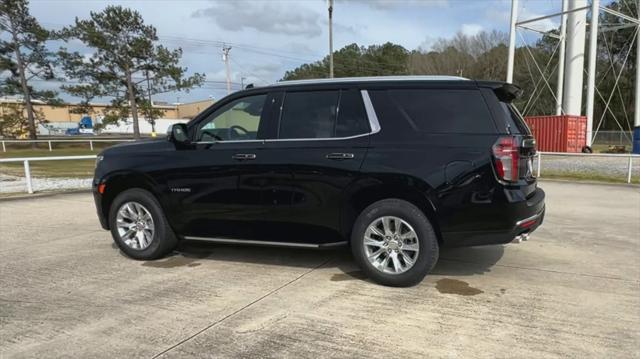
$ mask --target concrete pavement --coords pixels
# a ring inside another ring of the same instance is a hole
[[[224,357],[487,357],[640,357],[640,190],[635,187],[542,182],[547,194],[548,213],[543,226],[526,243],[442,251],[438,266],[420,285],[405,289],[381,287],[364,279],[345,250],[321,251],[184,243],[175,255],[152,263],[127,259],[113,246],[109,234],[99,228],[90,194],[74,194],[36,199],[0,202],[0,357]]]

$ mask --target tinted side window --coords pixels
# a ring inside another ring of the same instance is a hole
[[[415,89],[388,90],[389,98],[398,109],[401,115],[409,124],[413,130],[431,133],[457,133],[462,134],[495,133],[496,129],[486,104],[480,92],[476,90]]]
[[[356,90],[345,90],[341,92],[339,107],[335,129],[335,137],[348,137],[368,133],[370,130],[366,113],[360,92]]]
[[[531,133],[527,125],[522,116],[516,108],[510,103],[500,102],[500,106],[503,112],[504,118],[509,129],[511,134],[523,134],[530,135]]]
[[[409,122],[406,120],[404,115],[391,99],[387,90],[370,90],[368,92],[382,128],[382,132],[380,136],[395,140],[413,137],[417,134],[416,129],[411,127]]]
[[[304,138],[329,138],[333,137],[338,105],[339,91],[310,91],[308,92],[288,92],[285,96],[283,109],[281,115],[279,129],[279,138],[283,139]]]
[[[267,95],[255,95],[245,97],[234,101],[220,108],[212,113],[201,124],[196,135],[196,141],[214,141],[237,140],[252,140],[256,139],[263,109]]]

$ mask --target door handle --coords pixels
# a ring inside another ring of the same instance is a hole
[[[256,159],[256,155],[254,154],[249,154],[241,153],[232,155],[232,156],[233,159],[242,161],[243,160],[252,160]]]
[[[331,154],[327,154],[326,157],[328,159],[337,160],[341,160],[352,159],[355,157],[353,153],[329,153]]]

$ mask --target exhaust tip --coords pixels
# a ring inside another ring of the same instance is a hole
[[[513,240],[512,239],[512,243],[520,243],[524,241],[528,241],[529,237],[529,233],[522,233],[522,234],[515,236]]]

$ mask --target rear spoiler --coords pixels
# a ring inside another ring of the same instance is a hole
[[[505,102],[510,102],[517,98],[521,97],[524,91],[518,86],[514,84],[502,82],[486,81],[478,81],[477,84],[480,87],[484,87],[492,89],[500,101]]]

